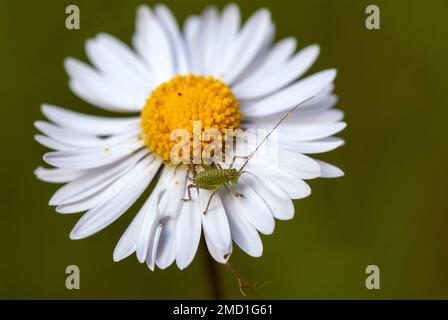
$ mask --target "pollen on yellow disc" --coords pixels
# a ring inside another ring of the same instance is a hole
[[[212,128],[220,131],[224,140],[226,129],[234,129],[239,128],[241,117],[239,110],[239,104],[229,87],[222,82],[211,77],[196,76],[192,75],[182,76],[178,75],[168,82],[162,84],[153,91],[146,103],[141,115],[141,125],[144,137],[144,142],[147,147],[165,160],[170,160],[170,152],[177,142],[170,140],[172,130],[183,129],[188,131],[192,146],[193,140],[193,121],[201,121],[201,132]],[[202,149],[205,143],[201,143]]]

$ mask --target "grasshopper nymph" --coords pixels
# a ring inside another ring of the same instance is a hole
[[[235,192],[231,189],[232,185],[238,183],[240,176],[245,173],[244,168],[259,148],[285,119],[301,105],[306,102],[312,99],[313,97],[303,101],[295,106],[282,117],[279,121],[248,156],[234,156],[231,164],[229,168],[222,168],[218,163],[213,163],[210,165],[202,165],[203,170],[194,175],[192,179],[193,183],[189,184],[187,188],[188,197],[181,200],[185,201],[191,201],[191,188],[196,188],[198,192],[201,189],[213,191],[210,196],[203,214],[206,214],[209,208],[212,199],[222,188],[226,188],[226,190],[233,193],[238,198],[243,196],[241,193]],[[236,158],[241,158],[245,159],[243,166],[238,170],[233,168]]]

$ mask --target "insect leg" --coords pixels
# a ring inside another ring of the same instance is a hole
[[[178,169],[182,164],[183,163],[178,163],[180,164],[177,164],[174,170],[174,175],[176,175]],[[187,173],[188,175],[188,172]]]
[[[187,190],[188,198],[184,198],[181,200],[186,201],[191,201],[192,197],[191,199],[191,188],[196,188],[198,191],[199,193],[199,189],[195,184],[191,184],[187,186]]]
[[[193,176],[195,175],[195,171],[193,167],[193,170],[191,164],[188,168],[186,177],[187,177],[188,180],[193,182],[195,180],[191,178],[189,174],[191,173],[189,172],[193,172]]]
[[[217,190],[213,191],[209,198],[208,203],[207,201],[207,205],[203,213],[205,215],[206,215],[208,210],[211,203],[211,201],[213,197],[219,190],[220,189],[215,189]]]
[[[227,191],[232,193],[236,198],[244,197],[244,195],[240,193],[233,190],[230,186],[226,185],[224,185]]]
[[[246,297],[245,291],[244,293],[243,289],[255,289],[259,288],[263,286],[268,283],[259,284],[256,282],[249,282],[244,279],[240,274],[240,273],[233,268],[228,261],[225,265],[227,268],[232,274],[236,279],[238,283],[238,288],[239,288],[242,295]]]

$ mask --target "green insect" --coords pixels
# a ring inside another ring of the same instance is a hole
[[[187,191],[188,197],[181,200],[187,201],[191,201],[191,189],[194,188],[198,190],[201,189],[212,191],[203,214],[207,213],[213,197],[223,188],[232,193],[238,198],[243,197],[243,194],[241,194],[232,190],[232,185],[237,184],[241,175],[245,173],[244,168],[259,148],[285,119],[301,105],[314,97],[312,97],[293,107],[290,111],[286,113],[257,146],[254,151],[249,154],[249,156],[234,156],[231,164],[229,168],[222,168],[218,163],[213,163],[209,165],[204,164],[200,166],[205,170],[196,173],[193,169],[194,175],[192,179],[193,182],[187,186]],[[239,158],[245,159],[243,166],[238,170],[233,167],[236,159]]]
[[[241,170],[243,167],[239,170],[232,168],[234,163],[237,158],[243,158],[247,159],[249,157],[241,157],[235,156],[232,161],[231,167],[227,169],[222,168],[219,164],[206,165],[202,165],[204,170],[194,175],[192,184],[188,185],[187,190],[188,194],[188,198],[182,200],[187,201],[191,200],[191,188],[208,190],[214,190],[210,196],[205,209],[203,213],[206,214],[209,208],[212,199],[215,194],[219,192],[222,188],[226,188],[230,192],[231,192],[238,198],[244,196],[239,193],[232,190],[231,187],[232,185],[237,183],[240,176],[245,172]]]

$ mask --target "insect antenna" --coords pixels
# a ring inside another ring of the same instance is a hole
[[[289,116],[300,106],[306,102],[314,98],[314,96],[312,96],[296,105],[283,116],[279,121],[269,132],[257,146],[249,155],[243,165],[239,170],[238,172],[240,173],[250,160],[252,157],[258,150],[261,146],[277,128],[285,119]]]

